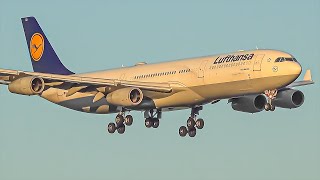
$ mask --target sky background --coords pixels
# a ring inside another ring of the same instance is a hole
[[[295,0],[281,1],[275,0],[211,1],[163,1],[156,3],[148,0],[144,1],[69,1],[63,0],[45,1],[36,0],[30,1],[0,0],[0,68],[32,71],[20,17],[35,16],[39,22],[63,63],[74,72],[86,72],[132,65],[143,60],[150,63],[177,59],[259,48],[277,49],[292,53],[302,65],[304,70],[311,68],[316,85],[298,88],[305,93],[306,100],[301,108],[290,110],[278,108],[275,112],[265,112],[250,114],[233,111],[226,100],[214,105],[205,106],[200,117],[205,118],[206,127],[197,133],[196,138],[181,138],[178,134],[178,128],[185,124],[190,112],[189,110],[165,113],[158,129],[146,129],[142,112],[134,112],[135,122],[124,135],[108,134],[106,128],[108,123],[114,121],[114,115],[98,115],[82,113],[63,108],[37,97],[20,96],[9,93],[6,86],[0,86],[0,180],[102,180],[106,179],[119,180],[161,180],[165,179],[202,180],[320,180],[320,170],[319,72],[320,62],[320,0],[299,1]]]

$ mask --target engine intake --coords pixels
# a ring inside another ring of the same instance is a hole
[[[15,80],[8,85],[8,88],[11,93],[13,93],[23,95],[36,95],[42,93],[45,87],[45,84],[43,79],[41,78],[30,76],[29,77],[25,77]]]
[[[263,110],[266,103],[266,99],[264,95],[246,95],[248,96],[244,96],[228,100],[232,102],[232,108],[237,111],[245,112],[250,113],[254,113],[259,112]]]
[[[138,88],[134,88],[128,87],[130,88],[124,88],[116,90],[108,94],[106,98],[108,102],[114,105],[127,107],[139,105],[142,101],[143,99],[143,95],[142,91]]]
[[[275,99],[273,100],[273,104],[278,107],[285,108],[296,108],[301,106],[304,102],[304,95],[301,91],[297,90],[289,89],[287,90],[286,90],[278,92],[278,93]]]

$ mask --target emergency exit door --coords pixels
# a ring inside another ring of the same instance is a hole
[[[204,78],[205,74],[205,68],[208,62],[208,60],[204,60],[206,61],[202,61],[202,63],[200,65],[198,72],[198,78]]]

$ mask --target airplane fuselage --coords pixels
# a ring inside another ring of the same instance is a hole
[[[128,81],[140,82],[167,83],[174,87],[174,91],[167,93],[155,93],[151,91],[144,90],[143,93],[152,98],[144,100],[139,106],[132,108],[136,110],[144,110],[156,108],[171,109],[181,108],[205,104],[217,100],[236,97],[249,94],[254,94],[263,93],[265,90],[278,89],[291,83],[301,74],[301,67],[299,63],[294,61],[274,62],[278,57],[293,58],[291,54],[275,50],[253,50],[251,51],[240,51],[233,53],[179,60],[155,64],[150,64],[140,63],[135,66],[83,74],[79,74],[85,77],[115,79],[119,81],[127,80]],[[93,103],[94,94],[86,92],[78,92],[70,96],[66,95],[69,87],[50,88],[43,92],[41,96],[50,101],[68,108],[80,111],[94,113],[113,113],[118,111],[119,107],[111,106],[104,98],[97,102]]]
[[[114,122],[110,122],[107,127],[108,132],[112,134],[116,132],[122,135],[135,120],[129,111],[140,111],[144,113],[144,123],[147,128],[158,128],[164,111],[187,109],[191,110],[185,126],[179,126],[179,135],[184,138],[187,134],[191,137],[195,137],[198,130],[203,129],[205,125],[204,119],[200,118],[200,112],[206,104],[213,104],[226,99],[233,110],[246,113],[256,113],[264,111],[275,111],[276,107],[288,109],[297,108],[303,104],[305,99],[303,93],[294,87],[313,84],[311,71],[307,70],[302,81],[295,81],[301,74],[301,66],[292,55],[278,50],[260,50],[240,51],[231,53],[177,60],[155,64],[139,63],[133,66],[94,72],[78,74],[68,69],[59,58],[36,19],[32,16],[21,18],[26,40],[33,69],[33,72],[5,69],[0,69],[0,85],[7,85],[10,92],[15,94],[31,96],[39,96],[61,106],[78,111],[87,113],[104,114],[117,113]],[[108,64],[113,62],[108,60]]]

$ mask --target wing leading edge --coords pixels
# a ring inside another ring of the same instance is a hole
[[[302,81],[296,81],[288,85],[286,88],[291,88],[301,86],[309,85],[314,84],[314,81],[312,79],[311,70],[307,70]]]
[[[69,83],[76,84],[79,86],[111,86],[115,87],[119,86],[128,87],[135,87],[140,88],[144,90],[148,90],[160,92],[168,93],[172,91],[172,87],[167,83],[144,82],[128,81],[125,80],[109,79],[100,78],[86,77],[78,75],[63,75],[53,74],[34,72],[30,72],[20,71],[14,70],[0,69],[0,84],[8,85],[11,82],[16,79],[27,76],[33,76],[41,78],[50,82],[46,83],[47,86],[54,86],[61,85],[61,83]]]

